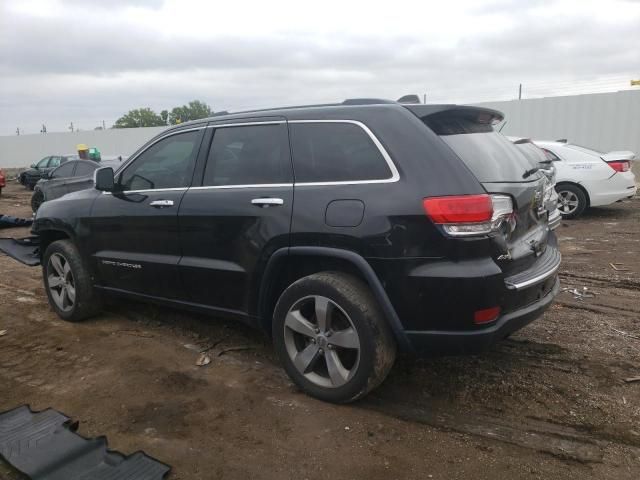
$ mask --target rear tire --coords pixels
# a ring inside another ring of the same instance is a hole
[[[579,217],[587,207],[588,202],[584,191],[579,187],[573,184],[566,183],[555,186],[558,194],[558,209],[563,218],[567,219],[571,219]]]
[[[396,353],[396,343],[375,299],[366,284],[354,276],[336,272],[322,272],[302,278],[290,285],[282,294],[275,308],[272,330],[275,349],[286,371],[297,386],[306,393],[321,400],[336,403],[347,403],[357,400],[381,384],[394,364]]]
[[[93,289],[90,272],[82,260],[81,256],[75,245],[69,240],[57,240],[48,246],[43,256],[42,264],[44,285],[50,305],[60,318],[72,322],[79,322],[97,314],[101,309],[100,295]]]

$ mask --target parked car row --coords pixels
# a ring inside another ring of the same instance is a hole
[[[70,160],[79,158],[77,154],[68,154],[66,155],[60,155],[46,156],[39,161],[31,165],[29,169],[26,170],[19,175],[18,180],[21,184],[30,189],[33,190],[37,182],[49,172]]]
[[[45,173],[43,177],[36,183],[31,200],[32,211],[35,213],[43,202],[57,198],[69,193],[93,187],[93,173],[98,168],[108,166],[116,169],[121,163],[120,157],[117,159],[103,159],[100,163],[90,160],[71,160],[49,172]]]
[[[496,110],[470,106],[406,104],[376,99],[355,99],[336,104],[225,114],[176,126],[159,134],[118,167],[70,161],[38,184],[36,193],[41,195],[32,231],[35,236],[24,242],[0,239],[0,250],[29,265],[41,264],[50,307],[62,318],[76,323],[99,313],[102,295],[117,295],[234,318],[263,330],[271,339],[285,370],[300,389],[322,400],[345,403],[358,399],[383,382],[393,364],[398,351],[417,355],[477,353],[538,318],[551,304],[559,291],[558,271],[561,259],[554,230],[561,216],[576,213],[565,208],[567,183],[585,188],[591,205],[601,200],[589,181],[577,178],[575,171],[609,169],[628,197],[636,191],[625,183],[630,175],[617,157],[576,164],[563,150],[526,139],[508,139],[493,128],[504,116]],[[87,188],[87,169],[93,169],[92,188]]]

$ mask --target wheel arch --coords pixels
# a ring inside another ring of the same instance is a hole
[[[40,258],[42,262],[42,260],[45,252],[49,245],[54,242],[59,240],[63,240],[67,239],[73,241],[73,236],[66,231],[62,229],[47,229],[45,230],[38,231],[39,245]]]
[[[379,279],[370,265],[363,257],[352,251],[327,247],[309,247],[286,247],[278,250],[270,257],[261,280],[257,304],[257,312],[261,328],[270,335],[273,311],[276,303],[282,292],[292,283],[302,277],[323,271],[337,271],[349,273],[361,279],[368,285],[381,308],[385,318],[389,324],[400,350],[406,352],[412,350],[407,336],[394,308]]]

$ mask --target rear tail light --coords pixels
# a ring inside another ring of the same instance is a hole
[[[442,226],[445,232],[453,236],[462,236],[485,235],[500,228],[504,220],[513,217],[513,204],[510,196],[480,194],[478,195],[447,196],[441,197],[431,197],[423,199],[423,206],[426,214],[434,223]]]
[[[474,312],[474,324],[484,324],[489,323],[495,321],[498,317],[501,311],[500,307],[493,307],[488,309],[478,310]]]
[[[630,170],[630,162],[628,161],[614,161],[610,162],[607,162],[610,167],[617,172],[626,172]]]

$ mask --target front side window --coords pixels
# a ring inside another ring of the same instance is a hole
[[[204,175],[203,185],[208,186],[260,185],[292,183],[291,165],[286,126],[282,124],[260,125],[217,128],[214,134]]]
[[[72,176],[73,172],[73,169],[75,164],[72,162],[71,163],[67,163],[57,168],[52,172],[51,177],[54,178],[63,178]]]
[[[118,184],[119,188],[124,191],[181,188],[189,186],[192,178],[201,138],[201,131],[197,130],[172,135],[158,141],[142,153],[120,174]]]
[[[45,157],[37,163],[36,168],[46,168],[48,164],[51,157]]]
[[[384,180],[393,177],[389,166],[378,148],[368,134],[359,125],[348,123],[319,123],[290,123],[290,130],[294,163],[295,179],[296,183],[320,182],[338,182]]]
[[[61,157],[57,156],[52,156],[48,165],[49,168],[54,168],[60,166],[61,162]]]

